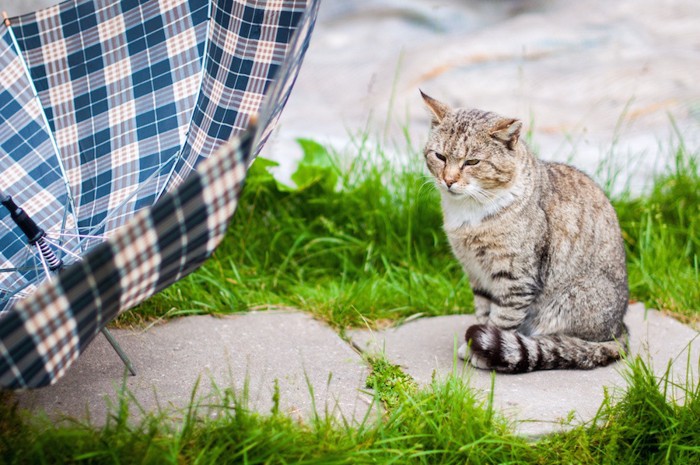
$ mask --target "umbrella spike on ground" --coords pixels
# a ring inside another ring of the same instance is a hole
[[[111,319],[195,270],[217,247],[234,210],[247,167],[268,138],[286,102],[309,43],[320,1],[294,0],[258,2],[205,0],[157,1],[74,0],[0,22],[0,174],[0,245],[0,386],[13,388],[36,387],[54,383]],[[131,371],[135,372],[114,339],[105,334]]]

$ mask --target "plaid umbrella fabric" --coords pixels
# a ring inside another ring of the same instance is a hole
[[[311,35],[318,7],[317,0],[224,0],[211,2],[204,0],[77,0],[18,18],[0,28],[0,197],[9,195],[42,229],[44,240],[66,266],[51,279],[41,255],[9,214],[0,214],[0,387],[38,387],[55,382],[108,321],[196,269],[216,248],[233,213],[247,167],[269,135],[289,95]],[[257,130],[247,130],[257,114]]]

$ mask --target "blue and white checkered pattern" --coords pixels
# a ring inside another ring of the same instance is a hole
[[[75,219],[66,207],[69,202],[69,195],[51,139],[51,133],[43,116],[42,109],[34,95],[32,84],[12,39],[11,33],[4,24],[0,24],[0,117],[0,187],[3,191],[11,193],[17,203],[24,205],[27,212],[36,222],[62,229],[75,229]],[[4,211],[0,218],[0,269],[19,268],[26,271],[0,273],[0,312],[8,304],[10,295],[15,294],[20,297],[33,291],[33,285],[39,278],[41,267],[32,249],[27,244],[27,240]],[[78,242],[74,239],[69,239],[65,245],[76,248]]]
[[[82,235],[104,235],[106,240],[65,238],[61,244],[85,257],[61,271],[55,281],[42,283],[29,297],[19,296],[5,304],[9,309],[0,316],[0,386],[30,387],[53,383],[109,320],[195,269],[217,247],[234,209],[246,167],[269,135],[290,93],[315,23],[319,0],[118,0],[76,0],[12,20],[11,30],[0,25],[0,139],[16,139],[2,155],[0,190],[10,195],[48,232],[78,232]],[[36,260],[5,212],[0,213],[0,263],[4,269],[20,267],[19,260]],[[21,271],[0,274],[0,295],[16,291],[6,276],[30,284],[37,273]],[[237,141],[257,114],[259,130]],[[57,250],[67,262],[70,257]]]
[[[108,234],[122,225],[135,211],[153,204],[167,181],[175,159],[183,144],[199,89],[208,25],[209,2],[205,0],[141,1],[79,0],[65,3],[13,20],[13,28],[57,144],[74,199],[80,233]]]

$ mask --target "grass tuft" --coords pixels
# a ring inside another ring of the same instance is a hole
[[[409,395],[414,393],[417,389],[417,385],[411,377],[402,371],[400,367],[391,363],[383,357],[377,356],[375,357],[368,357],[367,360],[371,368],[371,372],[367,378],[366,383],[366,387],[373,390],[378,400],[381,401],[385,408],[390,410],[398,405]]]
[[[546,437],[536,445],[540,463],[550,463],[565,458],[561,463],[639,464],[646,463],[700,464],[700,384],[689,378],[679,385],[670,379],[668,372],[660,378],[656,377],[649,363],[637,357],[628,361],[624,374],[629,387],[619,400],[607,395],[596,419],[591,424],[579,427],[567,433]],[[696,368],[700,368],[700,361],[694,361]],[[689,368],[693,367],[689,360]]]

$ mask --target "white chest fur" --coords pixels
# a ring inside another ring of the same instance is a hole
[[[474,227],[480,225],[484,219],[496,213],[514,202],[520,193],[517,187],[491,194],[493,195],[487,202],[478,201],[468,196],[454,196],[447,192],[441,191],[443,213],[444,215],[444,227],[447,232],[452,231],[462,227]]]

